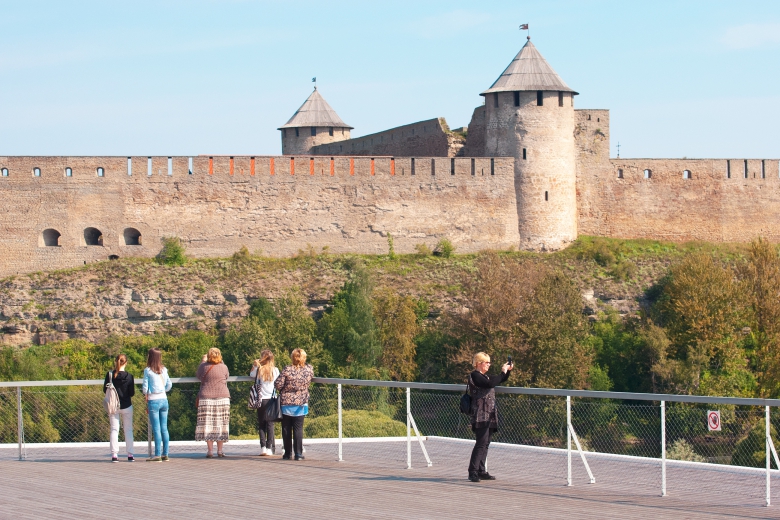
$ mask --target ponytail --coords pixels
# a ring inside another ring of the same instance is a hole
[[[125,354],[120,354],[115,358],[113,374],[113,378],[116,378],[122,366],[127,364],[127,358]]]

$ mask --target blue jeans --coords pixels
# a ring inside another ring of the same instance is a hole
[[[148,401],[148,411],[150,423],[154,437],[155,447],[155,456],[168,456],[169,442],[169,435],[167,427],[167,421],[169,408],[168,399],[160,399]],[[161,451],[161,443],[162,445],[162,454]]]

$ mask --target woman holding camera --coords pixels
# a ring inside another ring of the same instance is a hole
[[[485,464],[492,435],[498,430],[499,423],[495,393],[495,387],[508,379],[513,366],[510,362],[504,364],[501,369],[501,374],[493,375],[486,375],[491,365],[490,357],[485,352],[478,352],[473,359],[474,370],[469,376],[468,386],[471,397],[471,425],[476,437],[476,442],[471,455],[468,471],[470,482],[478,482],[482,480],[496,480],[486,470]]]
[[[283,459],[290,460],[294,451],[295,461],[304,460],[303,451],[303,428],[304,418],[308,413],[309,386],[313,377],[313,366],[306,364],[307,353],[302,349],[296,348],[291,353],[292,364],[284,368],[274,384],[279,393],[282,416],[282,432],[284,448],[284,454]]]
[[[217,447],[217,457],[224,457],[223,444],[229,440],[230,398],[227,382],[229,375],[229,371],[227,367],[222,361],[221,351],[217,348],[210,348],[207,354],[203,356],[202,362],[198,368],[196,376],[201,383],[198,395],[197,412],[197,421],[195,435],[195,441],[207,441],[207,458],[213,458],[213,445],[216,440]]]
[[[254,361],[252,370],[249,375],[256,378],[256,383],[259,387],[259,397],[261,401],[261,406],[257,410],[258,428],[260,439],[261,451],[260,456],[266,456],[272,455],[275,449],[274,428],[274,423],[266,420],[266,409],[269,401],[273,396],[275,380],[279,377],[279,369],[275,367],[274,354],[269,350],[262,350],[260,358]]]
[[[169,406],[166,393],[172,389],[172,382],[168,375],[167,368],[162,365],[162,351],[156,348],[151,348],[148,353],[147,365],[144,371],[144,377],[142,385],[142,391],[145,396],[147,404],[147,411],[154,438],[155,450],[155,455],[147,460],[153,462],[168,461],[169,435],[167,424]]]

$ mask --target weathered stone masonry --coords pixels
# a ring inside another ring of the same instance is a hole
[[[387,253],[387,233],[392,233],[396,252],[413,252],[415,245],[424,242],[430,245],[446,236],[464,253],[518,245],[512,158],[420,158],[312,157],[193,157],[191,175],[188,157],[170,157],[171,175],[168,157],[152,157],[152,175],[148,175],[148,157],[131,157],[132,175],[128,175],[128,157],[0,157],[0,170],[8,169],[8,176],[0,178],[5,210],[0,215],[0,275],[77,266],[114,255],[152,257],[160,251],[160,237],[177,236],[183,239],[190,255],[197,257],[228,256],[243,246],[274,256],[290,256],[311,245],[319,250],[326,246],[333,252]],[[47,246],[42,233],[50,228],[60,233],[59,245]],[[86,229],[99,229],[102,245],[87,245]],[[126,245],[125,229],[140,231],[140,245]],[[65,177],[66,168],[71,168],[72,177]],[[104,168],[104,177],[98,177],[98,168]],[[40,177],[34,176],[35,167],[40,169]]]

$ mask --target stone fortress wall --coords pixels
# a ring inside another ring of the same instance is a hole
[[[0,157],[0,188],[4,196],[4,210],[0,215],[0,276],[77,266],[114,256],[154,257],[159,251],[161,237],[180,236],[193,257],[226,257],[245,246],[251,251],[262,250],[265,255],[291,256],[310,245],[318,251],[327,246],[330,252],[387,253],[387,233],[391,233],[397,253],[412,253],[417,243],[432,245],[446,236],[463,252],[516,247],[518,240],[512,158],[458,158],[424,157],[387,158],[287,156],[279,157],[200,156],[186,157]]]

